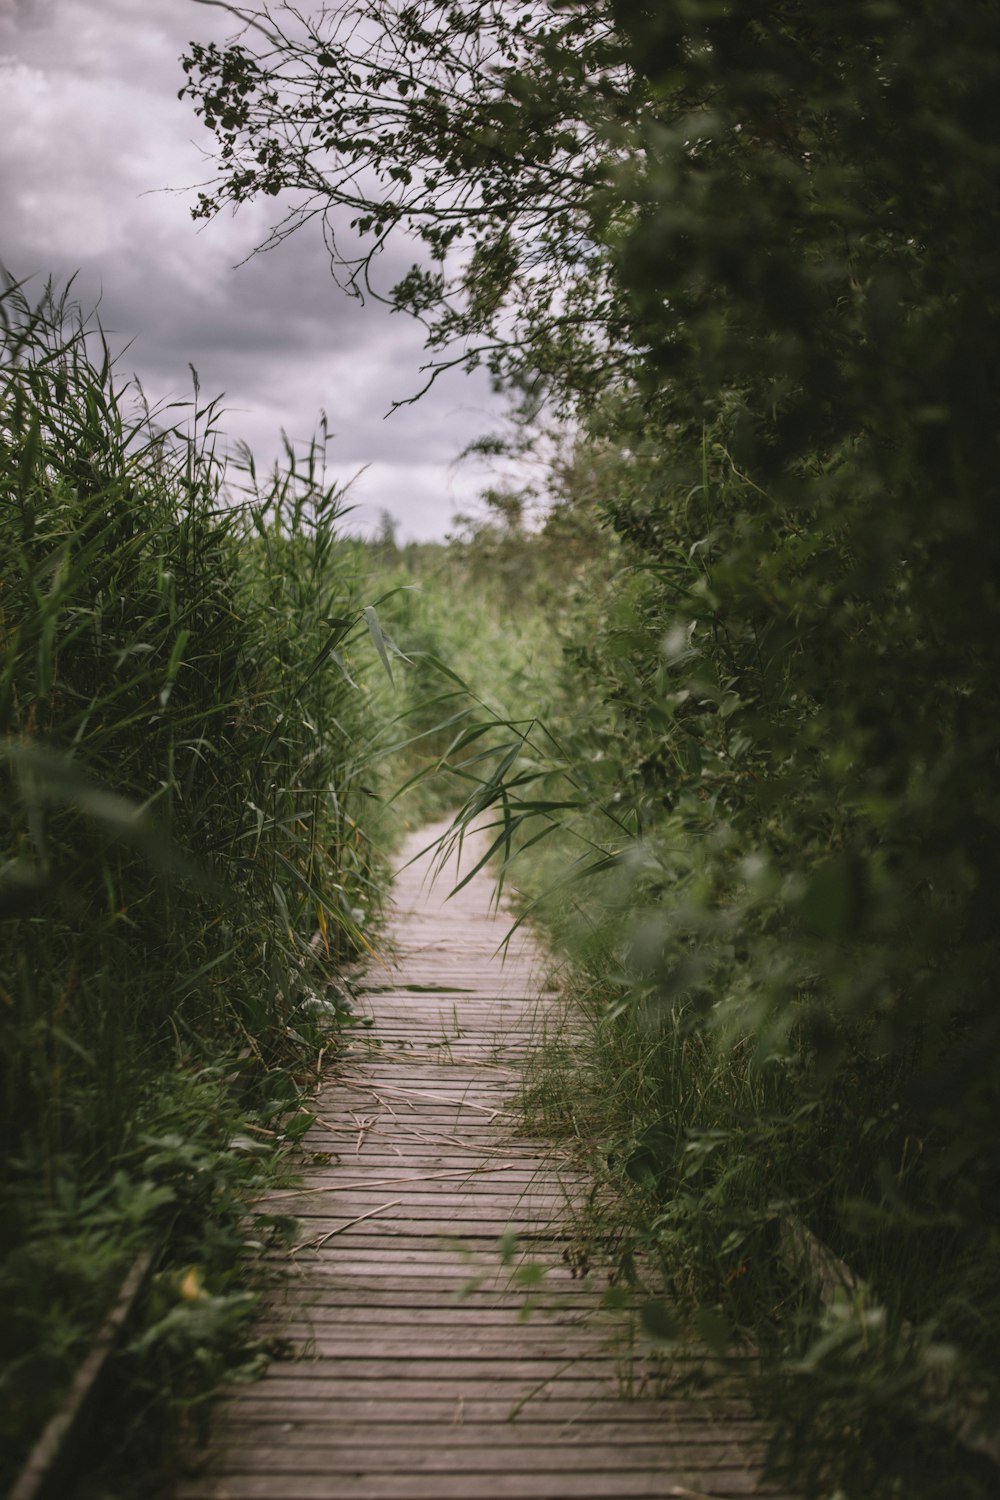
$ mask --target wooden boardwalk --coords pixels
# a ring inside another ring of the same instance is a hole
[[[549,1145],[517,1136],[511,1102],[539,1007],[538,957],[525,936],[502,962],[496,951],[510,920],[490,913],[491,881],[480,875],[449,901],[455,866],[432,885],[426,857],[399,872],[392,934],[397,966],[376,971],[367,999],[374,1021],[320,1095],[307,1149],[324,1159],[308,1172],[303,1193],[280,1202],[305,1225],[286,1294],[272,1315],[284,1334],[305,1347],[304,1359],[273,1364],[262,1382],[242,1389],[221,1407],[207,1463],[177,1492],[182,1500],[610,1500],[614,1497],[737,1497],[754,1493],[760,1430],[741,1403],[659,1399],[648,1393],[650,1364],[622,1320],[600,1309],[601,1286],[574,1277],[565,1263],[567,1205],[582,1188]],[[425,830],[402,854],[407,861],[433,834]],[[623,1383],[640,1393],[623,1400]],[[537,1304],[525,1318],[526,1296]]]

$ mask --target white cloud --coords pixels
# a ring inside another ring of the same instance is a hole
[[[5,205],[0,260],[14,275],[64,278],[79,270],[74,292],[85,308],[100,299],[100,319],[118,347],[131,343],[124,359],[154,400],[189,392],[188,362],[198,368],[205,394],[225,391],[231,436],[248,441],[267,467],[277,452],[280,428],[303,440],[313,431],[321,407],[337,437],[329,456],[343,479],[368,464],[355,495],[373,521],[383,507],[399,518],[403,535],[443,535],[455,507],[467,507],[479,482],[474,470],[453,473],[452,462],[463,447],[496,419],[497,405],[484,378],[447,377],[421,402],[385,419],[391,403],[413,394],[423,381],[420,329],[376,304],[363,307],[338,292],[317,227],[310,225],[272,252],[242,262],[268,232],[274,201],[199,226],[190,219],[191,187],[212,174],[203,149],[209,141],[189,102],[176,99],[184,78],[178,59],[189,39],[225,38],[234,25],[221,9],[171,0],[0,0],[0,199]],[[400,260],[386,263],[387,281],[404,266]]]

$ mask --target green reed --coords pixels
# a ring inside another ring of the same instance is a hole
[[[350,548],[337,537],[342,495],[323,478],[321,440],[269,476],[259,477],[248,455],[228,473],[215,451],[218,406],[195,391],[189,404],[155,413],[118,374],[101,331],[51,287],[32,305],[24,288],[8,282],[0,299],[0,642],[0,1113],[3,1137],[0,1295],[9,1313],[1,1377],[5,1466],[14,1463],[69,1372],[127,1250],[140,1240],[168,1241],[190,1205],[191,1172],[176,1149],[164,1181],[163,1122],[181,1117],[203,1138],[206,1112],[218,1121],[213,1148],[235,1163],[229,1144],[239,1111],[253,1111],[259,1141],[276,1140],[320,1053],[352,1013],[342,971],[373,944],[382,873],[371,835],[372,794],[360,771],[373,741],[365,686],[343,655],[366,626]],[[250,1152],[246,1183],[259,1183],[260,1165]]]

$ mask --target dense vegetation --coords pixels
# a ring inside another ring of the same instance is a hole
[[[617,572],[603,619],[583,593],[544,735],[521,708],[487,763],[474,718],[450,751],[460,779],[474,781],[466,816],[495,806],[502,832],[559,849],[568,823],[588,842],[580,864],[606,882],[580,899],[590,932],[582,948],[595,1046],[564,1065],[591,1077],[592,1117],[631,1206],[621,1265],[652,1259],[672,1296],[701,1306],[703,1332],[752,1340],[779,1425],[774,1455],[810,1495],[989,1495],[997,1484],[988,1441],[998,1400],[996,1280],[1000,1031],[996,1004],[1000,630],[997,428],[1000,7],[988,0],[949,14],[930,4],[774,2],[752,11],[714,2],[580,3],[368,6],[362,28],[347,0],[312,18],[278,4],[230,49],[192,48],[187,89],[218,141],[221,176],[200,211],[292,188],[301,222],[326,213],[347,280],[375,284],[386,239],[411,233],[423,258],[385,297],[423,318],[438,361],[486,362],[531,407],[544,400],[582,424],[578,466],[597,479],[586,506],[616,539]],[[849,1264],[855,1280],[822,1296],[823,1244]],[[671,1314],[654,1303],[650,1324],[666,1331]]]
[[[5,1485],[74,1369],[129,1264],[144,1245],[155,1251],[154,1275],[124,1381],[134,1419],[158,1401],[156,1424],[144,1427],[143,1456],[172,1430],[163,1403],[178,1417],[198,1408],[221,1376],[253,1368],[264,1353],[248,1333],[254,1299],[250,1263],[285,1226],[246,1210],[310,1120],[297,1104],[352,1011],[340,970],[367,947],[379,913],[379,873],[363,769],[374,738],[366,690],[349,680],[342,657],[365,606],[352,548],[336,538],[338,495],[323,483],[319,448],[260,486],[249,471],[238,494],[213,456],[213,407],[195,400],[186,412],[152,414],[117,375],[99,331],[51,291],[35,306],[10,282],[3,288],[0,417],[0,641],[0,1111],[2,1136],[0,1484]],[[131,1417],[117,1412],[116,1437],[128,1436]]]
[[[463,802],[457,825],[492,815],[500,861],[563,950],[588,1037],[545,1048],[531,1098],[614,1189],[615,1215],[580,1222],[643,1293],[648,1331],[666,1352],[692,1330],[712,1349],[749,1348],[755,1389],[776,1420],[772,1467],[808,1496],[990,1497],[997,1486],[1000,1023],[997,1012],[1000,632],[997,420],[1000,6],[778,1],[748,12],[709,0],[342,4],[313,18],[276,3],[229,48],[192,47],[185,89],[218,139],[220,175],[198,212],[290,190],[299,195],[276,237],[325,213],[343,276],[423,318],[436,362],[484,363],[512,390],[524,445],[556,414],[573,419],[539,530],[525,524],[522,497],[494,494],[489,519],[447,548],[343,547],[331,534],[337,501],[308,466],[225,508],[210,447],[167,435],[123,398],[101,346],[57,309],[5,295],[2,443],[3,989],[4,1229],[11,1424],[31,1425],[40,1389],[60,1380],[135,1244],[173,1235],[146,1352],[190,1344],[218,1366],[236,1357],[224,1334],[244,1292],[230,1271],[247,1187],[267,1165],[250,1140],[275,1141],[347,998],[326,969],[363,949],[378,896],[369,831],[372,745],[394,743],[418,810]],[[352,686],[340,654],[372,598],[411,582],[388,603],[402,699]],[[421,259],[396,288],[378,285],[380,246],[409,232]]]

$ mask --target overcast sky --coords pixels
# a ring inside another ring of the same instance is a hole
[[[374,524],[383,507],[399,519],[402,537],[442,537],[454,511],[468,508],[489,477],[472,463],[454,464],[465,444],[498,425],[499,407],[484,378],[449,375],[416,405],[385,417],[391,403],[420,389],[421,330],[408,319],[346,298],[332,280],[318,226],[308,226],[277,249],[239,265],[270,227],[273,199],[205,224],[191,221],[192,186],[213,175],[205,153],[212,140],[187,102],[176,99],[184,78],[178,59],[188,40],[225,39],[233,27],[223,11],[187,0],[0,0],[0,263],[17,278],[78,275],[74,293],[86,309],[100,301],[100,318],[115,348],[130,343],[122,372],[135,372],[154,401],[190,392],[189,362],[197,368],[205,396],[225,392],[225,432],[249,443],[265,467],[278,452],[280,431],[305,442],[324,409],[335,437],[329,450],[332,472],[343,482],[368,465],[352,492],[358,522]]]

